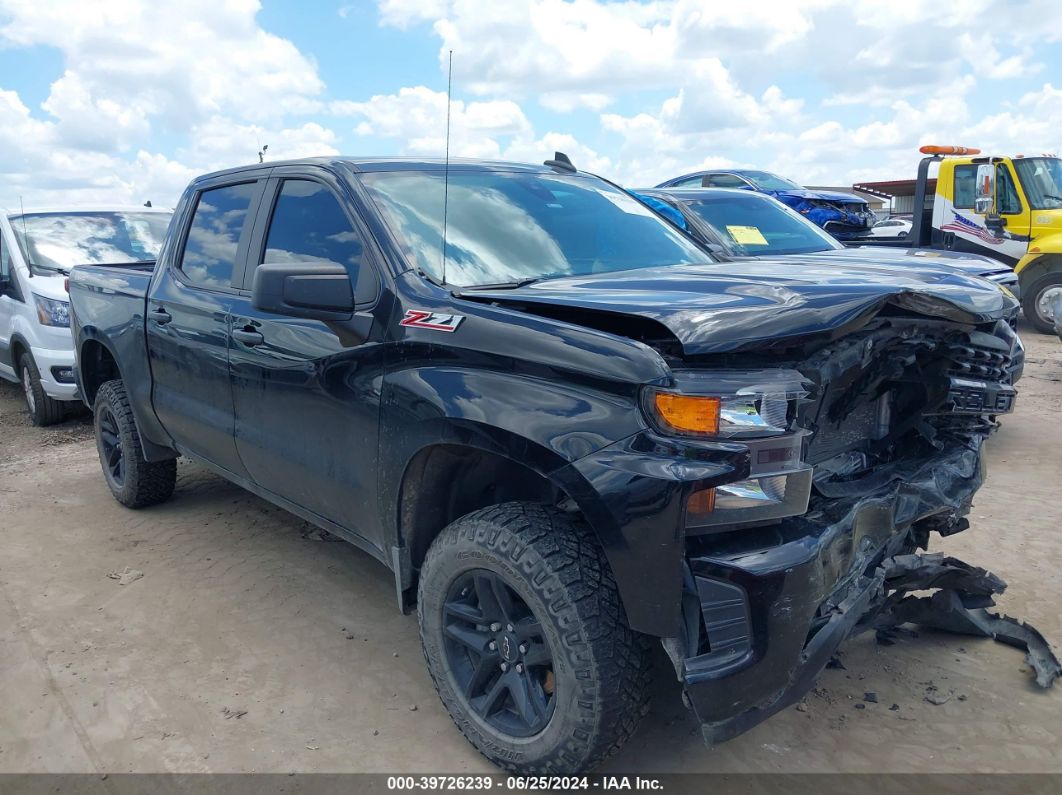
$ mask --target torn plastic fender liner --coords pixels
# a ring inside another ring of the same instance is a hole
[[[869,626],[879,630],[910,623],[954,633],[993,638],[997,641],[1026,651],[1026,660],[1035,673],[1036,681],[1040,687],[1049,688],[1062,674],[1062,666],[1042,634],[1032,626],[1006,615],[998,615],[988,612],[984,607],[994,605],[993,595],[1002,593],[1007,587],[1005,581],[984,569],[973,567],[959,560],[938,553],[925,555],[913,554],[897,556],[883,562],[885,588],[892,592]],[[908,592],[934,589],[938,590],[930,596],[909,596]]]

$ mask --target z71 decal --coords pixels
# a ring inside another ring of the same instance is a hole
[[[465,316],[430,312],[425,310],[409,309],[400,324],[406,327],[423,328],[451,333],[456,331]]]

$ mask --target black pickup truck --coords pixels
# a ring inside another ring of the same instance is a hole
[[[925,546],[930,532],[956,533],[982,480],[981,444],[1015,399],[1006,374],[1014,344],[1013,299],[990,283],[931,266],[786,264],[782,259],[719,263],[629,194],[558,159],[543,165],[330,158],[251,166],[201,177],[184,192],[154,269],[77,267],[69,278],[79,386],[95,414],[96,439],[106,482],[119,502],[138,509],[172,496],[178,455],[191,459],[369,552],[393,571],[400,607],[417,608],[426,661],[443,703],[462,732],[488,758],[512,771],[571,773],[591,768],[626,741],[646,708],[651,642],[662,642],[708,742],[729,739],[801,697],[839,644],[879,610],[889,595],[889,563]]]

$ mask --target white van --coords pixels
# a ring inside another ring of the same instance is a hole
[[[34,425],[49,425],[63,420],[67,403],[78,399],[70,325],[69,305],[65,279],[72,267],[81,264],[105,264],[155,260],[172,215],[170,210],[135,207],[110,206],[102,207],[50,208],[12,212],[0,211],[0,377],[21,383]]]

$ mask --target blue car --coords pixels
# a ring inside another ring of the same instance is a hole
[[[771,173],[757,170],[718,170],[696,172],[671,179],[659,184],[657,188],[687,188],[712,187],[744,189],[768,194],[795,210],[839,240],[850,240],[867,236],[876,220],[867,202],[852,194],[811,190]]]

